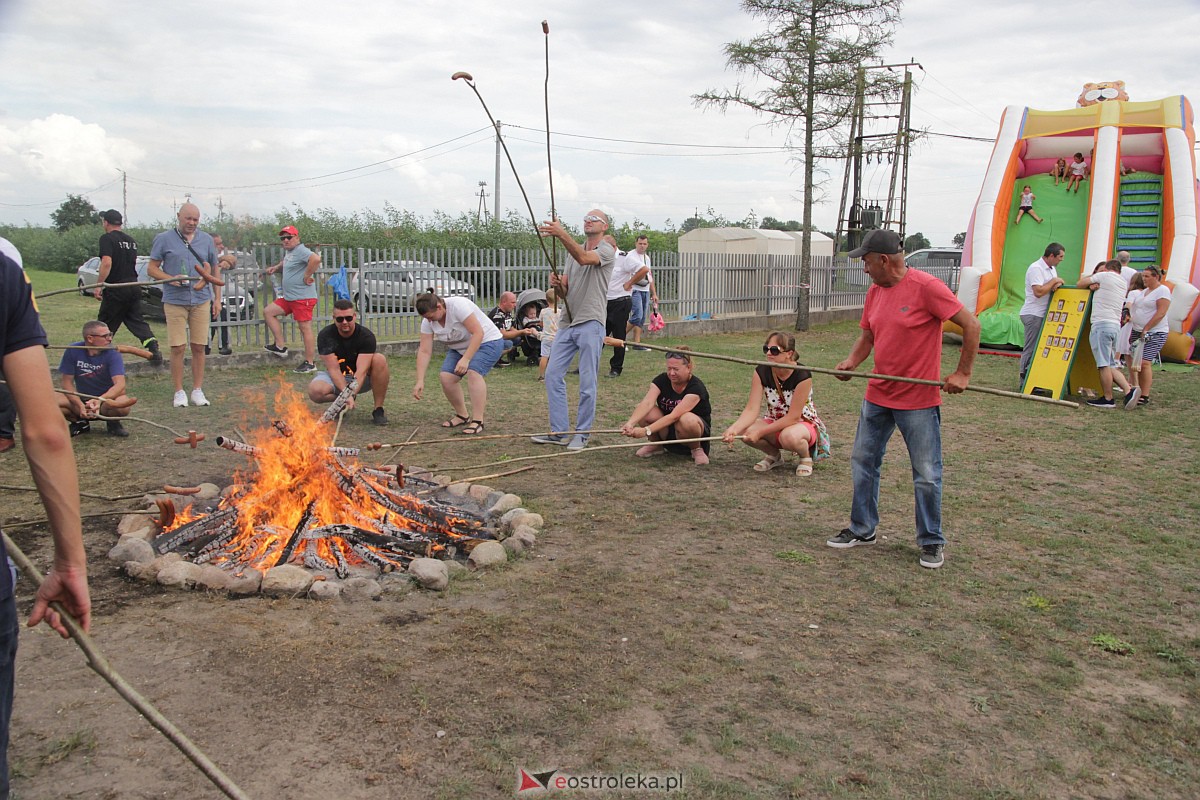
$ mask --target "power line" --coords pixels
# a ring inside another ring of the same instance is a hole
[[[635,140],[585,135],[550,131],[553,136],[569,137],[628,144],[637,144],[669,147],[708,148],[730,150],[762,150],[765,146],[749,146],[721,145]],[[505,122],[504,127],[509,128],[516,128],[542,134],[546,133],[545,129],[528,127]]]
[[[0,202],[0,206],[15,208],[30,208],[61,204],[64,200],[59,199],[42,202],[17,204]],[[118,182],[121,178],[116,178],[95,188],[83,191],[78,193],[79,196],[86,196],[92,194],[108,187]]]
[[[793,148],[783,147],[762,148],[753,152],[697,153],[654,153],[636,152],[579,147],[557,144],[554,148],[564,150],[604,153],[618,155],[642,156],[664,158],[707,158],[729,156],[738,156],[774,154],[791,152]],[[543,143],[516,137],[508,134],[506,140],[542,145]]]

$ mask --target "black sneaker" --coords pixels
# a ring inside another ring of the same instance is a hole
[[[299,374],[304,374],[315,373],[317,370],[314,364],[308,361],[304,361],[294,369],[294,373]]]
[[[274,344],[270,344],[263,347],[267,352],[281,358],[287,357],[289,350],[285,347],[280,347]]]
[[[838,535],[827,540],[827,545],[831,547],[840,549],[849,548],[861,545],[872,545],[876,543],[876,537],[874,533],[869,536],[865,537],[855,534],[848,528],[842,530]]]
[[[935,545],[925,545],[921,547],[921,554],[919,562],[921,567],[932,569],[940,568],[944,562],[943,550],[945,545],[937,544]]]
[[[509,366],[509,363],[502,357],[494,364],[494,368],[504,368]]]
[[[233,352],[231,348],[227,347],[223,347],[218,350],[220,355],[225,356],[230,356]]]
[[[1111,398],[1107,399],[1101,397],[1086,401],[1086,405],[1095,408],[1115,409],[1116,405],[1115,400]]]
[[[148,349],[151,351],[151,358],[149,362],[151,366],[158,367],[163,366],[164,360],[159,345],[157,341],[153,341],[149,343]]]
[[[526,360],[526,366],[537,366],[539,362],[539,358],[534,356],[529,356]]]
[[[211,345],[206,344],[204,350],[206,356],[211,355]]]
[[[120,421],[113,420],[111,421],[106,421],[106,426],[108,435],[120,438],[125,438],[129,436],[129,432]]]
[[[620,377],[621,373],[615,370],[610,370],[605,377],[610,378],[616,378]]]
[[[77,420],[79,421],[69,422],[69,428],[70,436],[75,437],[90,431],[90,422],[87,420]]]
[[[376,407],[372,413],[372,424],[379,426],[386,426],[388,422],[385,411],[383,407]]]
[[[1144,395],[1138,398],[1137,405],[1139,407],[1148,405],[1150,402],[1150,397]]]

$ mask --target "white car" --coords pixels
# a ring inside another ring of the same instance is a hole
[[[359,269],[349,271],[349,290],[356,306],[371,311],[396,312],[413,310],[415,296],[432,288],[440,297],[463,297],[475,302],[476,294],[474,286],[455,277],[431,262],[405,260],[364,262]]]
[[[257,270],[257,262],[251,253],[235,252],[238,262],[236,270],[226,275],[227,285],[223,292],[222,303],[230,320],[240,320],[255,319],[257,312],[255,299],[259,281]],[[91,286],[98,282],[100,257],[91,257],[77,268],[77,285],[82,296],[91,296]],[[161,320],[165,319],[162,303],[162,291],[160,285],[142,287],[143,309],[146,316]],[[147,267],[150,260],[149,256],[137,256],[135,268],[138,282],[150,282]],[[242,287],[243,282],[248,285]]]

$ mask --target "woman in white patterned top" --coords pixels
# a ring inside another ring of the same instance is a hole
[[[723,434],[723,442],[732,443],[740,434],[746,444],[764,452],[765,457],[754,465],[754,471],[767,472],[784,463],[782,450],[794,451],[800,458],[796,471],[797,476],[812,475],[814,458],[821,459],[829,456],[829,437],[824,425],[817,414],[811,398],[812,378],[809,370],[760,365],[755,369],[748,401],[741,415]],[[773,364],[788,365],[797,363],[794,336],[783,332],[771,332],[762,348],[767,360]],[[765,399],[767,413],[759,415]]]

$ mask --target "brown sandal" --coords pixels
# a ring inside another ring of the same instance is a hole
[[[470,420],[468,424],[459,432],[463,435],[478,435],[484,431],[484,422],[481,420]]]
[[[464,426],[470,421],[468,417],[456,413],[453,417],[444,421],[441,425],[442,428],[456,428]]]

